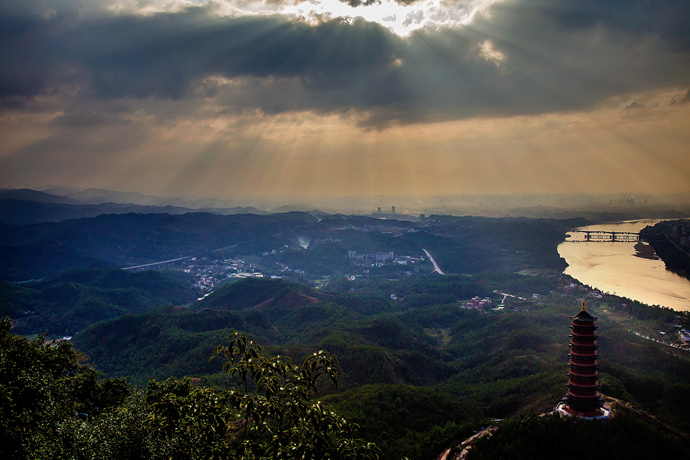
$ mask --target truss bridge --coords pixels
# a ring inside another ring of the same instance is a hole
[[[582,237],[582,240],[573,240],[576,241],[595,242],[599,241],[604,242],[636,242],[640,240],[639,233],[633,232],[600,231],[600,230],[595,231],[585,230],[576,230],[569,232],[574,236],[581,233]]]

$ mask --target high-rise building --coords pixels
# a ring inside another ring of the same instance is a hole
[[[392,206],[392,214],[395,214],[396,210],[395,206]]]
[[[583,299],[581,311],[577,315],[570,317],[572,321],[571,327],[572,331],[570,335],[571,339],[568,368],[568,391],[556,410],[563,415],[575,416],[587,418],[607,418],[610,412],[603,407],[598,390],[598,358],[596,340],[596,318],[588,313]]]

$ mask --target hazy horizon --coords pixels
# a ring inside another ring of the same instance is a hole
[[[227,197],[260,200],[270,197],[303,197],[312,201],[355,197],[359,200],[404,196],[490,196],[643,194],[647,195],[690,193],[690,2],[562,0],[353,1],[123,0],[29,0],[21,2],[0,2],[0,133],[0,188],[37,188],[51,184],[133,191],[155,196]]]
[[[418,218],[420,214],[428,215],[436,214],[485,216],[490,217],[569,217],[590,215],[594,213],[636,213],[640,216],[659,217],[665,211],[670,211],[667,217],[674,218],[690,213],[690,193],[663,195],[624,193],[595,195],[585,194],[474,195],[434,195],[414,196],[410,195],[317,197],[308,195],[298,196],[281,195],[267,196],[169,196],[144,194],[134,191],[122,191],[97,188],[83,189],[52,185],[31,189],[70,199],[72,204],[99,204],[116,203],[157,207],[170,206],[204,210],[242,208],[254,208],[263,212],[308,211],[319,211],[329,213],[371,215],[382,217],[403,216]],[[22,191],[26,189],[0,189],[0,192]],[[10,193],[1,198],[21,198]]]

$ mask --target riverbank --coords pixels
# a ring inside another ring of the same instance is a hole
[[[667,269],[687,278],[690,279],[690,254],[676,243],[672,238],[672,227],[681,221],[664,221],[651,226],[646,227],[640,231],[640,238],[651,245],[659,258],[663,261]],[[683,221],[686,225],[688,221]]]

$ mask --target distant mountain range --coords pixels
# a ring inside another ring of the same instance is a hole
[[[253,207],[196,207],[190,201],[189,206],[177,205],[170,203],[183,200],[171,200],[134,193],[124,193],[100,189],[90,189],[78,191],[62,188],[54,188],[47,191],[39,191],[28,189],[8,189],[0,190],[0,224],[19,225],[53,222],[110,214],[144,213],[149,214],[182,214],[190,212],[206,212],[223,215],[238,214],[266,214],[268,213]]]
[[[682,218],[690,215],[690,203],[686,196],[658,197],[647,204],[647,199],[621,201],[619,196],[549,195],[443,196],[413,197],[408,196],[354,197],[289,196],[200,198],[196,197],[160,197],[134,192],[122,192],[98,188],[78,189],[61,186],[50,186],[40,190],[22,189],[0,189],[0,223],[17,224],[52,222],[83,217],[92,217],[103,214],[120,214],[129,212],[182,214],[188,212],[208,212],[216,214],[260,214],[294,212],[307,212],[313,215],[349,214],[370,215],[399,220],[415,220],[421,215],[448,215],[463,216],[553,218],[560,219],[582,217],[595,222],[606,222],[647,218]],[[389,211],[388,203],[397,204],[398,213]]]
[[[20,200],[37,202],[42,203],[80,204],[79,201],[63,195],[47,193],[47,192],[28,189],[0,189],[0,200]]]
[[[172,207],[225,214],[246,213],[252,213],[256,214],[301,211],[306,212],[314,210],[315,206],[297,202],[281,205],[266,203],[262,210],[252,206],[237,206],[237,201],[230,198],[159,197],[135,192],[122,192],[98,188],[91,188],[82,190],[65,187],[50,187],[42,190],[43,193],[69,199],[72,203],[85,204],[113,204],[111,203],[160,207]]]
[[[97,188],[91,188],[83,190],[71,189],[63,187],[57,187],[55,188],[45,189],[44,192],[55,195],[63,196],[82,203],[91,204],[113,203],[130,204],[135,204],[151,206],[165,206],[173,204],[178,205],[180,200],[162,198],[143,194],[136,192],[121,192]]]

